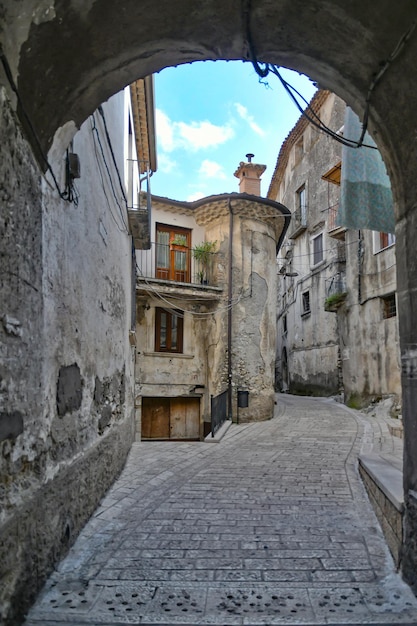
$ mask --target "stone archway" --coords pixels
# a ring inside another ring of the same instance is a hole
[[[417,230],[417,151],[416,146],[417,123],[415,114],[417,94],[413,79],[416,74],[417,35],[409,29],[417,18],[417,11],[413,0],[405,0],[400,7],[387,0],[379,0],[377,4],[291,0],[231,0],[227,1],[213,0],[197,4],[192,0],[140,2],[129,0],[116,3],[111,0],[96,0],[47,3],[34,0],[9,1],[1,2],[0,43],[21,99],[18,104],[4,73],[0,76],[0,83],[8,92],[37,155],[48,152],[54,142],[56,154],[63,150],[76,129],[99,104],[134,79],[173,65],[205,59],[249,59],[249,37],[260,60],[279,64],[308,74],[322,86],[338,93],[361,117],[372,81],[383,66],[387,69],[370,97],[370,129],[382,152],[391,177],[396,203],[398,254],[398,298],[403,370],[403,395],[405,435],[404,479],[406,507],[406,534],[403,570],[408,581],[416,587],[417,541],[417,434],[415,413],[417,402],[417,329],[414,312],[417,307],[417,262],[415,254],[415,234]],[[31,164],[31,183],[25,191],[18,184],[5,190],[18,206],[33,195],[33,185],[39,184],[39,174]],[[33,221],[33,236],[41,239],[41,223]],[[28,126],[28,118],[36,131],[38,146]],[[13,135],[13,120],[7,125]],[[403,37],[405,46],[396,48]]]

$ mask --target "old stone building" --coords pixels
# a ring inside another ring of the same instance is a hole
[[[122,399],[133,405],[133,380],[129,339],[131,299],[125,272],[132,253],[120,222],[105,249],[115,249],[115,255],[100,254],[105,244],[100,233],[99,210],[108,205],[105,197],[85,204],[81,196],[77,209],[62,199],[51,174],[65,169],[65,152],[75,134],[98,106],[133,81],[169,66],[205,59],[254,60],[286,66],[304,73],[343,99],[367,123],[387,166],[395,201],[398,320],[400,335],[404,436],[404,535],[401,570],[406,580],[417,590],[417,420],[416,345],[417,260],[415,250],[417,180],[415,59],[417,52],[415,1],[356,3],[294,0],[291,4],[279,1],[193,3],[158,0],[146,6],[134,0],[57,3],[28,0],[0,1],[0,113],[1,281],[1,403],[3,480],[6,486],[1,522],[2,610],[9,623],[16,612],[23,612],[50,566],[73,540],[92,508],[117,474],[127,454],[134,431],[134,414]],[[115,405],[114,422],[99,436],[97,411],[106,408],[106,400]],[[61,446],[52,442],[50,426],[66,423],[71,434]],[[65,386],[65,380],[74,390],[59,410],[65,414],[59,419],[56,403],[57,387]],[[80,386],[83,393],[81,406],[74,410],[74,420],[68,420],[65,413],[80,402]]]
[[[274,402],[274,369],[276,334],[276,279],[275,258],[288,224],[288,210],[280,204],[260,197],[260,177],[266,167],[249,161],[241,162],[235,174],[239,181],[240,192],[210,197],[191,203],[152,197],[151,231],[153,240],[149,249],[137,250],[137,319],[136,396],[138,436],[145,438],[199,439],[212,430],[211,422],[214,417],[213,399],[224,397],[224,417],[242,421],[268,419],[272,417]],[[130,220],[134,228],[140,212],[130,211]],[[243,395],[248,400],[243,407]]]
[[[134,436],[134,349],[129,343],[134,324],[134,261],[127,209],[138,195],[139,176],[155,166],[152,121],[142,108],[152,98],[152,79],[140,80],[93,111],[53,167],[61,198],[52,181],[40,177],[35,161],[23,158],[24,140],[9,109],[2,107],[3,193],[2,233],[2,316],[0,445],[2,490],[0,558],[1,567],[0,612],[13,621],[31,600],[47,573],[67,550],[122,467]],[[16,196],[5,194],[4,180],[20,193]],[[11,153],[5,152],[9,141]]]
[[[326,284],[341,271],[341,259],[344,255],[344,245],[329,236],[327,208],[335,203],[333,191],[321,177],[340,160],[339,144],[310,125],[305,117],[301,117],[282,146],[267,197],[279,199],[292,211],[292,219],[279,259],[278,284],[278,331],[277,378],[278,388],[293,392],[330,395],[338,393],[340,383],[338,330],[335,316],[325,310]],[[310,106],[325,123],[333,128],[339,128],[343,122],[343,103],[327,92],[318,91]]]
[[[292,209],[292,219],[279,257],[277,381],[278,388],[297,393],[324,395],[341,394],[344,400],[354,406],[364,405],[377,398],[392,395],[397,405],[401,394],[398,331],[396,312],[395,239],[393,235],[367,230],[354,230],[338,225],[341,173],[341,144],[315,128],[302,115],[282,146],[268,194]],[[311,109],[329,127],[343,136],[345,105],[341,99],[326,91],[319,90],[310,104]]]

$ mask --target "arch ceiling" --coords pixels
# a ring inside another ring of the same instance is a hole
[[[248,40],[251,36],[258,58],[303,72],[344,99],[361,115],[370,82],[417,16],[415,0],[404,0],[401,4],[386,0],[369,3],[356,0],[210,0],[196,4],[195,0],[123,0],[119,2],[112,0],[10,0],[0,2],[0,14],[3,24],[0,39],[24,106],[45,150],[50,147],[56,130],[73,119],[77,128],[99,104],[135,79],[169,66],[198,60],[249,59]],[[382,150],[387,149],[407,117],[413,119],[414,104],[408,97],[407,88],[399,89],[405,78],[410,79],[416,72],[417,37],[411,37],[404,49],[385,74],[372,96],[371,129],[381,144]]]

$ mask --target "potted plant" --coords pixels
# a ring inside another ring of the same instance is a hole
[[[175,249],[178,247],[183,248],[187,247],[187,236],[182,234],[176,234],[170,243],[171,249]]]
[[[207,284],[208,280],[209,270],[213,253],[215,252],[217,241],[206,241],[195,246],[192,251],[194,259],[196,260],[198,265],[197,274],[198,279],[201,284]]]

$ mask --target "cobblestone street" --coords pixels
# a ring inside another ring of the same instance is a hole
[[[124,471],[82,533],[72,550],[49,580],[27,620],[27,626],[62,624],[225,624],[417,624],[417,600],[398,575],[357,471],[357,456],[365,446],[371,447],[380,437],[379,426],[368,417],[329,400],[278,395],[274,420],[247,425],[232,425],[220,444],[164,442],[135,443]]]

